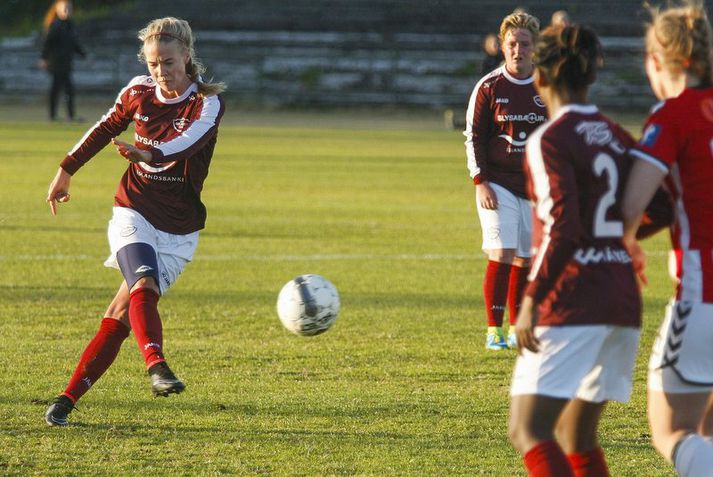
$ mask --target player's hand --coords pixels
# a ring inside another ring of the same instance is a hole
[[[69,189],[71,177],[66,171],[60,167],[49,187],[46,200],[50,207],[52,215],[56,217],[57,211],[57,203],[62,203],[70,201]]]
[[[517,340],[518,354],[522,354],[523,348],[535,353],[539,351],[540,340],[534,334],[534,328],[537,323],[537,311],[531,296],[523,297],[515,328],[515,332]]]
[[[118,153],[124,157],[128,160],[133,163],[137,163],[141,162],[148,163],[150,162],[152,157],[150,152],[140,149],[131,144],[115,139],[112,139],[112,143],[116,146]]]
[[[646,263],[646,257],[645,253],[636,240],[632,237],[625,237],[624,244],[632,260],[632,264],[640,289],[648,285],[648,279],[645,273]]]
[[[497,209],[498,205],[497,196],[491,186],[487,182],[483,182],[476,185],[476,200],[481,208],[489,210],[493,210]]]
[[[48,62],[44,59],[39,59],[37,64],[39,68],[43,70],[47,70],[48,68]]]

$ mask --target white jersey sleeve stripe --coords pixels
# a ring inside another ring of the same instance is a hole
[[[551,213],[553,206],[549,177],[546,171],[544,159],[541,147],[541,139],[551,122],[540,127],[530,136],[526,148],[526,156],[527,164],[529,168],[536,199],[535,204],[535,211],[536,215],[543,223],[543,237],[532,265],[528,276],[528,280],[532,281],[537,275],[541,267],[548,248],[551,241],[550,233],[554,223],[554,219]]]
[[[195,121],[179,136],[157,147],[165,157],[183,152],[195,144],[207,133],[215,126],[221,108],[219,98],[215,95],[203,97],[203,106],[199,119]]]
[[[113,114],[116,112],[116,105],[122,103],[121,99],[123,95],[128,89],[141,83],[145,82],[145,76],[137,76],[130,81],[118,94],[112,107],[91,127],[87,131],[68,153],[68,155],[72,155],[81,147],[91,134]]]
[[[466,148],[467,164],[471,178],[475,177],[480,173],[480,169],[477,165],[475,157],[475,146],[473,140],[474,130],[473,117],[478,93],[483,83],[488,79],[501,73],[502,66],[494,70],[480,79],[476,84],[471,94],[466,113],[466,125],[463,134],[466,138],[464,143]]]
[[[635,157],[645,161],[653,165],[660,170],[665,173],[669,173],[669,168],[665,163],[658,159],[644,152],[637,149],[630,149],[630,154]]]

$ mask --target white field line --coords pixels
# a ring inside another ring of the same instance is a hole
[[[330,261],[347,260],[360,261],[375,260],[398,261],[427,261],[450,260],[486,260],[486,254],[388,254],[384,255],[372,254],[318,254],[296,255],[240,255],[236,254],[218,255],[208,255],[198,254],[196,260],[203,261],[229,262],[236,261]],[[28,254],[24,255],[0,255],[0,262],[67,261],[105,260],[106,256],[94,256],[83,254],[74,255],[60,254]],[[668,256],[668,250],[655,250],[645,252],[650,256]]]

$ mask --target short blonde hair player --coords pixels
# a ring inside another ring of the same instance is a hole
[[[499,33],[505,64],[486,74],[476,84],[470,97],[466,113],[465,144],[468,170],[475,187],[475,202],[482,233],[482,250],[489,256],[482,287],[487,324],[486,349],[501,350],[515,347],[514,324],[529,268],[531,217],[522,164],[526,140],[538,124],[546,121],[546,110],[533,85],[532,75],[533,69],[532,54],[539,30],[539,21],[534,16],[524,13],[512,13],[502,20]],[[509,314],[509,332],[506,340],[503,328],[506,307]]]

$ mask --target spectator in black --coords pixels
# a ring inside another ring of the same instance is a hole
[[[66,100],[68,120],[75,121],[75,105],[74,101],[75,91],[72,79],[72,68],[73,58],[75,54],[85,57],[85,52],[79,43],[74,24],[70,19],[72,12],[72,2],[68,0],[56,0],[47,12],[44,22],[43,40],[40,67],[46,70],[50,73],[52,80],[49,98],[49,112],[50,120],[55,121],[57,117],[57,107],[60,91],[64,91]]]
[[[504,59],[500,46],[498,36],[494,32],[486,35],[483,41],[483,46],[484,58],[481,66],[480,75],[482,76],[490,72],[501,65]]]

